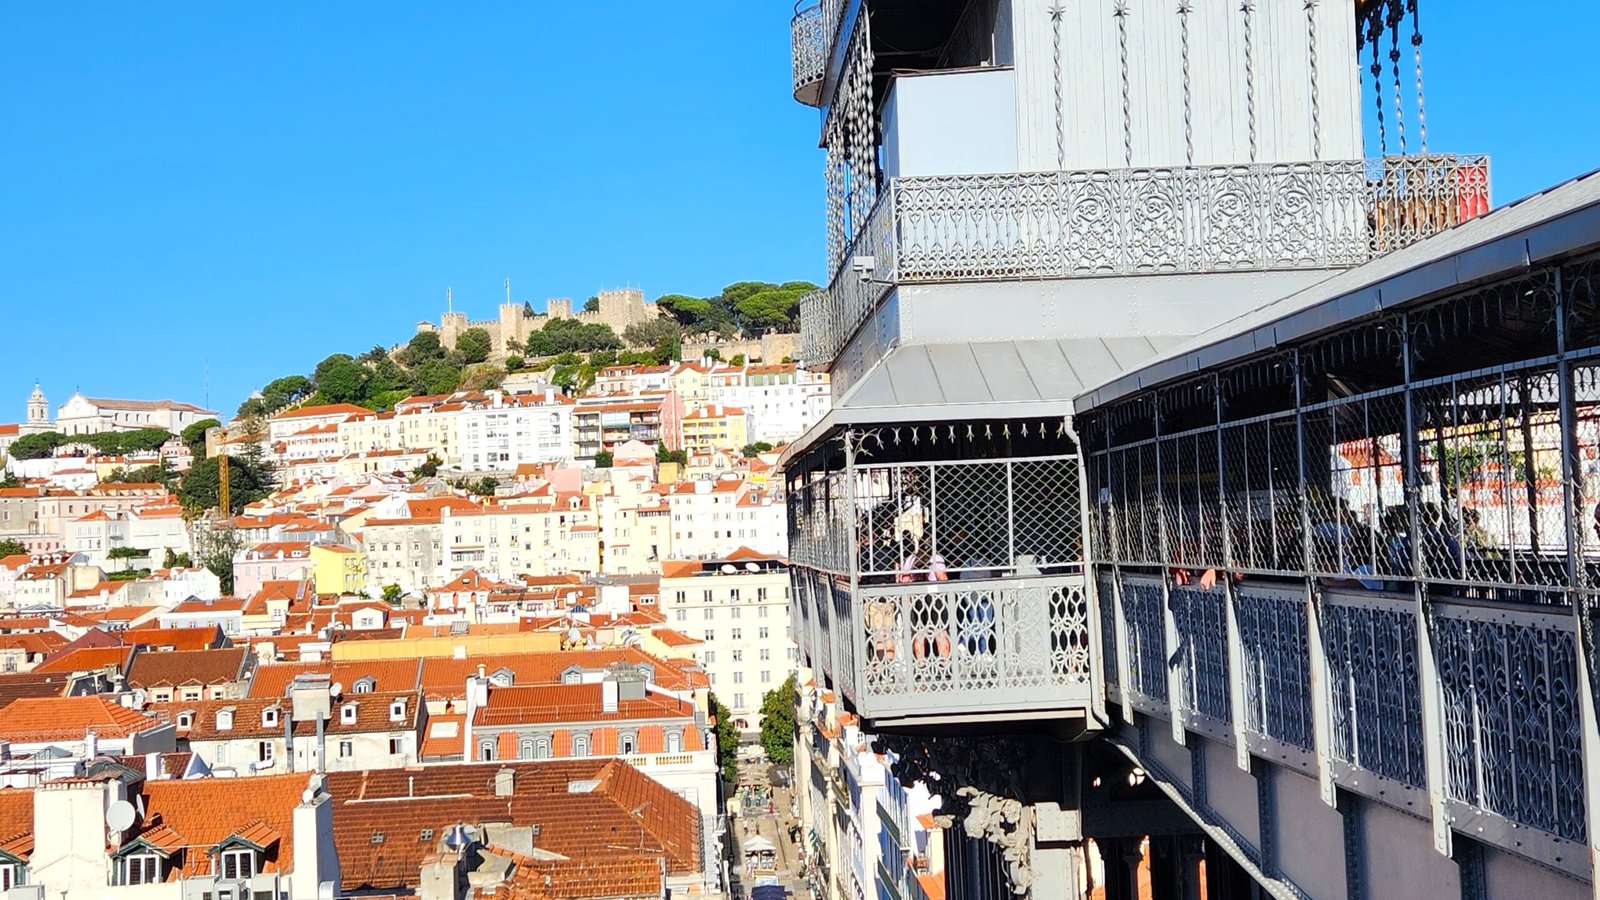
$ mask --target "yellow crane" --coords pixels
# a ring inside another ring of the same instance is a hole
[[[225,521],[231,517],[230,497],[229,456],[225,451],[218,455],[218,508],[222,517]]]

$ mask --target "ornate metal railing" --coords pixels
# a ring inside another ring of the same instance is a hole
[[[799,0],[791,24],[793,89],[794,100],[809,106],[820,106],[822,88],[825,78],[830,46],[827,41],[830,31],[821,0]]]
[[[861,588],[851,616],[855,657],[863,661],[854,699],[863,716],[879,719],[930,714],[979,714],[994,715],[1083,704],[1088,701],[1091,659],[1086,584],[1081,575],[881,585]]]
[[[825,298],[815,298],[802,312],[803,352],[808,364],[829,364],[894,284],[1349,267],[1410,244],[1487,211],[1489,202],[1487,157],[1434,155],[1343,161],[892,178],[881,187],[877,207],[840,260]]]

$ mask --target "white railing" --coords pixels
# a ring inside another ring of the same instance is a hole
[[[1020,711],[1058,709],[1089,702],[1091,656],[1086,585],[1082,575],[1039,575],[986,580],[959,580],[860,587],[848,616],[833,625],[852,630],[851,662],[835,661],[854,668],[856,706],[864,717],[879,719],[951,714],[1008,716]]]
[[[826,42],[827,29],[820,0],[799,0],[791,24],[793,91],[795,101],[812,106],[820,105],[822,86],[825,78],[829,47]]]
[[[808,365],[830,364],[894,284],[1351,267],[1423,239],[1487,211],[1489,204],[1487,157],[1432,155],[1344,161],[891,178],[881,189],[878,204],[840,261],[826,294],[807,297],[802,306],[802,352]]]

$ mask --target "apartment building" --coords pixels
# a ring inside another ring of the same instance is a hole
[[[750,419],[744,408],[719,402],[715,402],[695,408],[685,415],[683,422],[683,436],[684,448],[692,453],[727,448],[741,448],[749,443]]]
[[[543,394],[509,395],[499,391],[489,391],[487,402],[469,406],[458,413],[459,465],[463,471],[478,473],[487,472],[512,473],[521,465],[563,461],[571,458],[573,445],[572,419],[573,401],[548,388]]]
[[[787,568],[781,558],[744,550],[716,560],[671,560],[663,563],[657,606],[668,626],[702,642],[695,658],[706,670],[712,688],[735,716],[735,725],[743,732],[759,730],[763,695],[780,685],[796,667],[796,649],[789,620]]]
[[[712,372],[708,395],[712,402],[743,408],[749,421],[748,442],[764,442],[777,445],[794,440],[827,414],[832,404],[830,380],[826,373],[803,369],[794,363],[754,363],[741,367],[720,368]],[[725,446],[742,447],[742,443]]]
[[[575,460],[592,460],[601,452],[612,452],[625,443],[636,441],[652,448],[662,446],[671,451],[682,447],[682,420],[684,413],[684,400],[676,391],[642,391],[631,394],[596,394],[578,398],[572,412],[572,422]]]
[[[784,555],[787,536],[786,506],[768,491],[750,485],[742,476],[730,475],[714,480],[694,480],[660,486],[661,496],[671,511],[673,554],[679,558],[689,559],[725,556],[745,547],[768,555]]]

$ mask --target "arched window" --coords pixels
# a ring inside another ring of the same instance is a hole
[[[624,755],[630,755],[636,753],[636,743],[634,734],[623,734],[620,738],[620,753]]]
[[[355,693],[370,693],[374,691],[376,686],[376,680],[370,676],[365,676],[356,680],[353,685],[352,690]]]
[[[550,737],[538,737],[534,742],[534,749],[533,758],[538,759],[548,759],[552,758]]]
[[[588,757],[590,754],[590,748],[589,737],[586,735],[578,735],[573,738],[572,749],[572,753],[574,757]]]
[[[681,752],[682,746],[682,741],[681,732],[675,731],[669,731],[666,735],[666,752],[671,753],[677,753]]]
[[[524,738],[519,742],[519,759],[530,759],[537,758],[535,748],[535,744],[533,740]]]
[[[482,740],[479,746],[479,756],[481,760],[489,761],[495,759],[495,743],[491,740]]]

